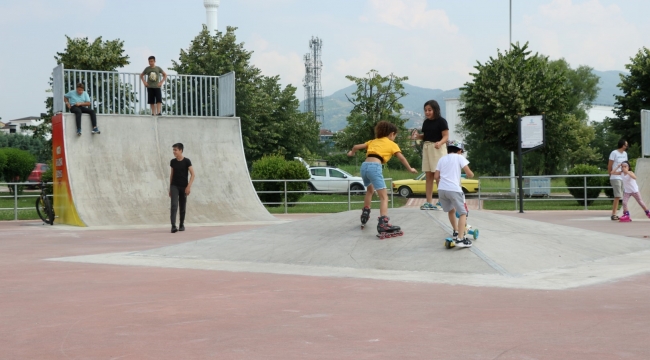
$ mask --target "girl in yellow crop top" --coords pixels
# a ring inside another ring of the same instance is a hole
[[[405,157],[403,156],[399,147],[394,141],[397,134],[397,127],[393,124],[386,121],[380,121],[375,128],[375,134],[376,138],[365,143],[355,145],[347,155],[351,157],[359,150],[366,149],[367,156],[365,161],[361,167],[361,176],[367,189],[364,201],[364,207],[361,218],[363,226],[369,217],[372,197],[374,191],[377,191],[380,199],[380,215],[379,222],[388,225],[388,195],[382,171],[382,164],[387,162],[393,155],[397,157],[406,168],[412,173],[417,173],[417,170],[411,167]]]

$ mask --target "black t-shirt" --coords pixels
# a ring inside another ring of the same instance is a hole
[[[422,127],[423,137],[423,141],[434,142],[439,142],[443,138],[442,131],[449,130],[447,120],[441,117],[437,118],[432,120],[428,119],[424,120]]]
[[[188,183],[188,179],[189,169],[192,165],[190,159],[186,157],[179,161],[175,158],[170,161],[170,165],[173,170],[173,174],[171,184],[180,187],[187,187]]]

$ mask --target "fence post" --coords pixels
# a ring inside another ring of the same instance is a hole
[[[518,209],[518,195],[519,191],[515,191],[515,211],[519,210]]]
[[[584,202],[585,210],[588,210],[587,201],[587,177],[585,174],[583,178],[584,180],[584,198],[585,196]]]
[[[350,181],[348,178],[347,182],[348,200],[348,211],[351,211],[351,194],[350,185]]]
[[[481,179],[480,177],[476,180],[478,180],[478,209],[481,210]]]
[[[14,184],[14,220],[18,221],[18,206],[17,201],[18,203],[17,190],[17,184]]]
[[[284,183],[284,200],[285,210],[285,214],[288,214],[288,206],[287,201],[288,203],[287,192],[287,181],[285,178]]]
[[[389,181],[390,188],[389,186],[390,191],[391,201],[391,208],[394,208],[394,201],[392,187],[392,183],[393,179],[391,177],[390,179],[390,183]]]

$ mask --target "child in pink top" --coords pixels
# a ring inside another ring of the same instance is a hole
[[[628,161],[623,161],[617,168],[612,171],[612,175],[622,175],[622,179],[624,190],[623,201],[623,208],[624,212],[622,217],[618,220],[621,222],[630,222],[631,220],[627,205],[630,197],[634,197],[640,206],[642,207],[646,214],[646,216],[650,218],[650,211],[641,198],[636,180],[636,176],[630,169],[630,165]]]

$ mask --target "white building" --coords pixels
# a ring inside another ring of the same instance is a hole
[[[28,117],[12,120],[6,123],[0,130],[1,131],[7,134],[14,134],[33,135],[33,131],[26,128],[26,126],[33,126],[40,125],[44,121],[39,117],[32,117]]]
[[[217,28],[218,14],[218,8],[220,4],[220,0],[204,0],[204,6],[206,9],[206,25],[208,30],[213,37]]]
[[[610,119],[615,117],[614,111],[613,113],[614,108],[613,106],[603,105],[593,105],[591,109],[587,112],[588,114],[588,122],[603,122],[605,118],[609,117]]]

